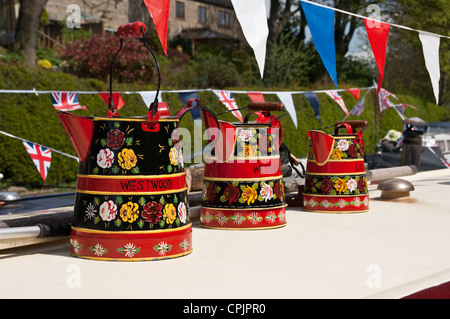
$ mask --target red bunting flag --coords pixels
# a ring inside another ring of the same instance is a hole
[[[265,100],[263,94],[258,92],[247,92],[247,94],[252,101],[253,102],[257,103],[260,102],[265,102]]]
[[[162,45],[164,51],[167,57],[167,40],[168,24],[170,4],[170,0],[143,0],[152,18],[156,28],[158,36]]]
[[[378,21],[374,22],[373,20],[368,19],[364,19],[364,21],[369,40],[379,71],[379,79],[378,84],[377,93],[379,93],[381,88],[384,72],[386,52],[388,37],[390,28],[390,24]]]
[[[116,110],[120,110],[121,107],[125,105],[125,103],[122,98],[121,99],[120,93],[117,93],[113,92],[113,100],[114,106]],[[109,105],[109,101],[110,93],[106,93],[100,92],[98,94],[104,101],[107,105]]]
[[[360,89],[358,88],[349,89],[347,88],[346,90],[353,95],[356,100],[360,99],[359,98],[360,93]]]

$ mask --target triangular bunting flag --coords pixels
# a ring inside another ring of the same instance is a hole
[[[342,109],[346,115],[347,116],[349,116],[349,113],[346,107],[343,99],[340,95],[336,90],[331,90],[324,92],[333,99]]]
[[[345,90],[352,94],[356,101],[357,99],[358,101],[360,93],[360,89],[358,88],[348,89],[348,88]]]
[[[430,76],[432,84],[433,90],[436,100],[436,104],[440,103],[439,102],[439,89],[440,73],[439,54],[440,38],[438,37],[420,32],[419,35],[423,48],[423,52],[425,60],[426,67]]]
[[[280,100],[284,105],[286,109],[294,123],[294,124],[297,129],[297,119],[296,112],[293,101],[292,96],[292,94],[288,92],[277,92],[277,95]]]
[[[319,114],[319,102],[317,96],[314,92],[304,92],[303,94],[309,103],[311,107],[314,111],[316,117],[320,124],[322,124],[322,122],[321,118]]]
[[[42,178],[45,180],[51,163],[51,150],[38,144],[28,141],[22,141],[26,149],[34,163]]]
[[[51,93],[51,97],[54,108],[59,111],[71,111],[79,109],[83,109],[87,110],[88,109],[84,106],[80,105],[79,101],[78,100],[78,93],[76,92],[58,92],[56,91]]]
[[[178,93],[180,98],[185,106],[187,105],[187,104],[190,99],[199,99],[199,96],[197,91],[191,91],[189,92],[180,92]],[[201,128],[202,124],[201,113],[199,109],[193,109],[190,111],[194,121],[194,123]]]
[[[167,56],[167,40],[168,24],[170,4],[170,0],[143,0],[152,18],[156,28],[157,33],[165,53]]]
[[[381,22],[373,23],[373,20],[364,19],[364,21],[369,40],[379,71],[379,79],[378,84],[377,93],[379,93],[381,88],[383,79],[385,64],[386,51],[389,32],[390,28],[390,24]]]
[[[335,15],[333,10],[307,3],[301,2],[302,7],[312,36],[313,41],[325,67],[337,88],[336,54],[335,50],[334,29]]]
[[[253,102],[265,102],[265,100],[263,94],[258,92],[247,92],[247,94],[252,101]]]
[[[403,114],[404,114],[405,111],[407,107],[410,107],[416,110],[417,110],[417,108],[411,105],[407,104],[401,104],[403,103],[399,104],[394,105],[394,106],[397,110],[398,111]]]
[[[361,99],[352,109],[349,113],[349,114],[357,116],[361,116],[362,113],[365,107],[365,99],[366,95],[364,95]]]
[[[233,6],[238,20],[240,24],[245,37],[247,41],[252,48],[260,71],[261,78],[263,78],[266,54],[266,47],[269,31],[267,21],[267,17],[265,1],[259,0],[231,0]]]
[[[116,110],[120,110],[125,104],[125,103],[120,95],[120,93],[113,92],[112,94],[113,96],[113,103]],[[104,101],[107,105],[109,105],[109,101],[110,93],[99,92],[98,94]]]
[[[151,103],[153,103],[155,100],[156,95],[157,91],[141,91],[139,92],[138,92],[141,96],[144,102],[147,107],[150,107]],[[162,102],[161,92],[159,92],[158,98],[158,102]]]
[[[379,101],[380,111],[381,112],[388,108],[392,107],[396,107],[395,106],[389,99],[389,96],[393,96],[394,98],[398,100],[398,98],[392,93],[383,88],[381,88],[379,93],[378,94]]]
[[[238,107],[235,100],[232,95],[230,91],[217,90],[213,90],[213,91],[219,99],[225,106],[228,110],[232,110],[232,112],[235,117],[239,119],[239,121],[243,122],[243,120],[242,115],[238,109]]]

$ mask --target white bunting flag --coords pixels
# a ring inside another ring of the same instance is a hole
[[[439,56],[439,52],[440,38],[436,36],[431,35],[420,32],[419,37],[422,43],[426,67],[429,73],[431,80],[434,93],[436,100],[436,104],[440,103],[439,102],[439,87],[440,75]]]
[[[139,93],[147,107],[150,107],[150,104],[154,102],[157,91],[140,91]],[[161,91],[158,96],[158,102],[162,102],[161,93]]]
[[[284,105],[288,113],[291,117],[293,121],[296,128],[297,128],[297,118],[295,109],[292,97],[292,94],[289,92],[277,92],[277,95],[280,100]]]
[[[263,77],[266,53],[266,47],[269,31],[268,27],[265,0],[231,0],[238,20],[240,24],[246,39],[253,50],[260,70],[261,78]]]

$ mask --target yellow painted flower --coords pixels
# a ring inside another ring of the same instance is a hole
[[[256,156],[257,152],[255,146],[251,145],[244,145],[243,148],[243,153],[244,157],[251,157]]]
[[[258,196],[257,193],[257,191],[253,188],[249,186],[246,186],[244,190],[242,192],[242,197],[247,203],[249,205],[253,203],[254,203]]]
[[[137,165],[137,158],[133,150],[124,148],[118,155],[118,162],[120,166],[124,169],[129,170]]]
[[[172,203],[168,203],[170,204],[166,204],[163,211],[163,217],[165,221],[167,224],[171,224],[175,221],[176,217],[176,209]]]
[[[336,148],[332,150],[331,157],[332,159],[337,160],[342,159],[342,155],[343,155],[342,151]]]
[[[170,148],[169,157],[171,164],[176,165],[180,164],[179,163],[179,155],[178,150],[174,147]]]
[[[344,192],[347,188],[347,183],[344,179],[340,178],[337,178],[337,180],[334,185],[334,188],[340,193]]]
[[[120,216],[124,222],[132,223],[138,218],[139,214],[139,206],[137,203],[129,202],[121,206],[120,212]]]

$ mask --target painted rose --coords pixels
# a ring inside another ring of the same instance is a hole
[[[118,155],[118,162],[120,166],[124,169],[129,170],[137,165],[137,158],[133,150],[131,149],[124,148]]]
[[[163,212],[163,217],[164,221],[168,224],[172,224],[175,221],[176,217],[176,210],[173,204],[171,203],[169,203],[165,205]]]
[[[321,190],[323,194],[328,194],[333,188],[333,183],[330,179],[326,178],[324,178],[321,182]]]
[[[334,188],[340,193],[344,192],[347,188],[347,184],[345,180],[341,178],[338,177],[337,180],[334,185]]]
[[[348,140],[343,139],[339,139],[341,140],[338,140],[337,144],[337,148],[342,151],[346,151],[349,147],[349,143]]]
[[[351,178],[347,181],[347,187],[351,193],[352,192],[357,188],[357,183],[355,179]]]
[[[253,188],[249,186],[246,186],[242,192],[242,193],[241,197],[246,201],[248,205],[254,203],[258,196],[256,190]]]
[[[312,177],[308,175],[307,177],[306,175],[305,186],[305,190],[309,192],[311,191],[314,186],[313,178]]]
[[[114,161],[114,154],[110,149],[106,148],[107,149],[101,149],[98,154],[97,157],[97,164],[102,168],[107,168],[111,167]]]
[[[124,133],[117,129],[111,129],[107,134],[107,146],[113,149],[117,149],[119,148],[123,145],[124,141]]]
[[[358,181],[358,186],[357,186],[359,191],[361,192],[359,193],[363,193],[366,192],[367,186],[366,180],[362,177],[360,177]]]
[[[253,137],[253,133],[252,133],[251,129],[243,129],[245,130],[241,130],[238,136],[238,140],[239,139],[245,142],[249,142],[252,138]]]
[[[106,201],[100,206],[99,213],[100,217],[105,221],[110,221],[114,219],[116,217],[117,213],[117,207],[115,203],[111,200],[107,201]]]
[[[238,200],[240,196],[240,192],[238,187],[231,185],[233,184],[228,184],[224,191],[223,195],[230,205],[231,205],[231,203],[236,201]]]
[[[215,200],[217,193],[218,192],[216,186],[214,182],[210,182],[207,187],[206,190],[206,199],[212,202]]]
[[[284,186],[283,182],[279,181],[277,181],[274,186],[274,191],[277,198],[283,200],[284,196]]]
[[[359,151],[359,146],[356,144],[354,143],[350,145],[348,149],[348,155],[352,158],[357,158],[358,156],[358,154],[360,150]]]
[[[265,202],[267,202],[267,200],[270,200],[273,196],[273,191],[272,186],[266,183],[263,183],[265,184],[261,187],[260,194],[262,196],[263,196]]]
[[[343,155],[342,151],[339,149],[336,148],[332,150],[331,155],[331,159],[336,160],[342,159],[342,155]]]
[[[186,206],[184,202],[180,202],[177,209],[178,211],[178,215],[182,223],[186,223],[187,217],[187,211]]]
[[[144,206],[141,215],[144,220],[152,224],[156,224],[157,223],[161,220],[162,216],[162,206],[161,204],[154,201],[150,202],[147,202]]]
[[[138,218],[139,214],[139,206],[137,203],[129,202],[121,206],[120,212],[120,216],[124,222],[132,223]]]
[[[176,147],[172,147],[170,150],[169,155],[169,159],[171,163],[171,164],[176,165],[180,164],[179,163],[179,153]]]

